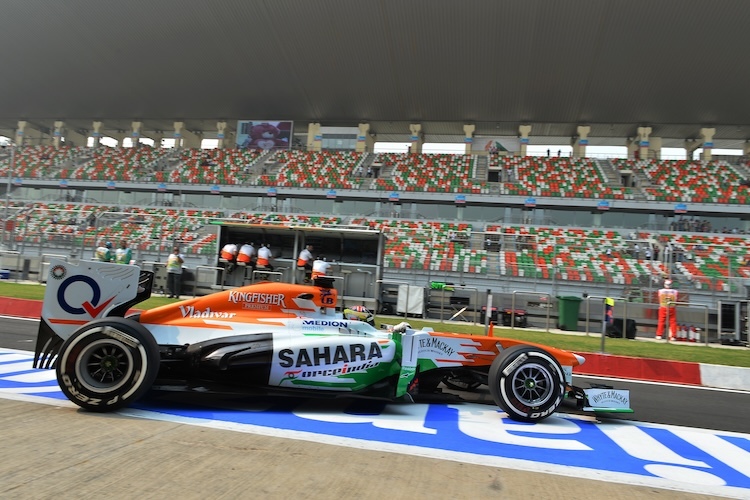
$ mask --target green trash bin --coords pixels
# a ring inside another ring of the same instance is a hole
[[[558,299],[559,316],[558,327],[563,330],[574,331],[578,330],[578,321],[580,305],[583,299],[575,296],[559,296]]]

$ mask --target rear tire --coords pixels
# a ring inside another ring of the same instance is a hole
[[[115,411],[128,405],[143,396],[151,387],[159,371],[160,357],[158,345],[148,330],[142,325],[134,320],[116,317],[109,317],[91,321],[75,332],[63,343],[56,364],[57,379],[62,391],[72,402],[89,411],[102,412]]]
[[[510,419],[525,422],[537,422],[549,417],[561,404],[565,394],[565,378],[559,362],[551,355],[542,349],[533,346],[517,345],[502,352],[493,362],[490,369],[488,383],[491,394],[496,404],[507,413]]]

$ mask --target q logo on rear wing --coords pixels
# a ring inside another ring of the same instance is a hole
[[[42,317],[55,332],[59,336],[64,339],[71,335],[76,328],[94,319],[104,316],[110,309],[133,299],[137,293],[140,269],[136,266],[90,261],[82,261],[76,265],[61,260],[53,259],[50,263],[50,268],[42,313]]]

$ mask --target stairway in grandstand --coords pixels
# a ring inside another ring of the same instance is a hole
[[[474,175],[471,177],[481,182],[486,182],[488,178],[488,164],[489,164],[487,156],[476,156],[475,154],[474,158],[475,170]]]

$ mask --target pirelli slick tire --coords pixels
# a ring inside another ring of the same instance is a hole
[[[505,350],[493,361],[489,373],[488,381],[490,392],[496,404],[508,414],[509,418],[523,422],[535,422],[543,420],[553,414],[562,402],[565,394],[565,378],[559,362],[551,355],[542,349],[532,346],[518,345]]]
[[[115,411],[128,405],[140,398],[150,389],[159,371],[160,357],[158,346],[150,332],[141,324],[131,319],[112,317],[98,319],[84,325],[63,343],[56,365],[58,383],[66,397],[84,409],[97,412]]]

